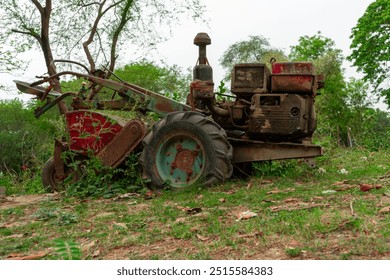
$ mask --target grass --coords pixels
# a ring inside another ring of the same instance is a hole
[[[285,161],[255,165],[256,174],[247,180],[234,179],[224,184],[210,188],[192,188],[181,191],[156,191],[154,197],[135,196],[124,199],[95,199],[60,196],[42,197],[39,203],[0,208],[0,260],[17,256],[33,256],[39,252],[44,252],[44,259],[80,258],[85,259],[390,259],[390,214],[378,212],[383,208],[390,205],[390,151],[367,152],[363,150],[337,149],[328,152],[324,157],[318,159],[318,169],[311,169],[297,161]],[[360,183],[381,186],[366,192],[360,190]],[[240,219],[238,215],[245,211],[250,211],[258,215],[247,219]]]

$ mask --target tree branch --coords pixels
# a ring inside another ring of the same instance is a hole
[[[39,35],[34,32],[33,29],[27,29],[30,31],[24,31],[15,29],[11,29],[12,32],[21,34],[31,36],[37,40],[40,45],[41,45],[42,41]]]
[[[83,43],[83,48],[85,53],[87,57],[87,59],[90,65],[90,70],[92,73],[95,69],[95,62],[93,58],[89,49],[89,45],[93,42],[93,39],[97,31],[98,25],[100,21],[104,14],[102,13],[103,7],[106,2],[106,0],[103,1],[103,2],[99,4],[99,6],[98,13],[91,30],[88,39],[84,42]]]
[[[31,0],[32,3],[36,6],[40,13],[41,14],[43,14],[44,10],[43,6],[40,4],[38,0]]]
[[[83,44],[83,48],[85,53],[87,57],[87,59],[90,65],[91,71],[94,71],[96,67],[95,61],[94,60],[89,49],[89,45],[92,43],[95,36],[97,32],[98,26],[101,19],[107,12],[121,3],[126,0],[121,0],[116,2],[109,6],[104,10],[103,10],[105,3],[106,5],[106,0],[102,1],[99,5],[98,13],[91,30],[88,38]]]
[[[116,59],[116,49],[120,34],[126,25],[130,18],[131,17],[127,17],[127,15],[133,5],[134,1],[132,0],[127,0],[127,1],[120,16],[121,16],[121,20],[117,27],[118,28],[115,28],[112,40],[111,50],[110,61],[109,69],[112,73],[114,71]]]

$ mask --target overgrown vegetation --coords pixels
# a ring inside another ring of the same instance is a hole
[[[86,162],[81,165],[77,163],[75,168],[79,168],[83,179],[72,184],[66,189],[66,194],[72,196],[82,198],[92,197],[93,198],[111,198],[121,194],[132,192],[142,193],[146,187],[146,186],[141,177],[141,168],[138,162],[139,154],[135,153],[129,156],[125,162],[125,163],[114,169],[114,168],[104,166],[98,159],[94,158]],[[68,184],[66,181],[64,184]]]
[[[386,150],[371,152],[367,150],[337,148],[328,151],[324,157],[318,159],[318,169],[311,169],[298,161],[278,162],[258,167],[256,175],[247,180],[232,180],[226,184],[209,188],[193,188],[180,192],[165,191],[146,194],[132,192],[103,199],[58,195],[41,196],[33,203],[23,200],[19,205],[16,197],[13,203],[7,201],[0,206],[0,259],[24,258],[65,259],[69,258],[94,259],[388,259],[390,255],[388,240],[390,236],[389,226],[390,218],[390,153]],[[36,195],[22,198],[37,199]]]
[[[9,194],[16,193],[20,194],[27,193],[40,193],[44,191],[41,184],[40,177],[40,172],[41,168],[47,159],[52,155],[54,146],[53,139],[64,127],[62,118],[54,111],[50,112],[38,120],[33,116],[33,103],[25,104],[19,100],[0,100],[0,112],[1,116],[0,123],[0,186],[4,186]]]
[[[0,100],[0,110],[1,114],[0,123],[0,156],[1,160],[0,167],[0,171],[4,173],[9,172],[20,172],[42,164],[47,158],[53,145],[52,140],[57,131],[56,127],[61,121],[54,114],[49,114],[39,119],[34,118],[33,111],[30,105],[26,105],[21,101],[16,99],[10,101]]]

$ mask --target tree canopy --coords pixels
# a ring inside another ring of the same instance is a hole
[[[48,0],[3,0],[0,4],[0,23],[3,28],[0,38],[1,47],[0,52],[7,56],[8,60],[0,61],[0,68],[9,71],[20,68],[17,62],[26,62],[18,60],[17,54],[32,49],[41,50],[50,76],[57,71],[51,62],[56,59],[71,59],[85,63],[93,70],[100,65],[106,65],[112,71],[115,67],[116,60],[121,57],[130,46],[137,46],[146,49],[154,47],[156,43],[160,42],[165,39],[165,34],[169,34],[170,28],[185,18],[191,17],[198,20],[201,16],[204,8],[200,0],[174,0],[170,1],[156,0],[101,0],[97,1],[81,0],[58,1]]]
[[[203,8],[199,0],[174,0],[170,1],[158,0],[71,0],[67,1],[39,0],[3,0],[0,4],[0,24],[4,29],[0,37],[1,53],[5,54],[5,59],[0,61],[0,68],[10,71],[20,68],[25,62],[16,55],[34,48],[41,51],[49,76],[55,75],[58,71],[54,62],[58,60],[73,60],[87,64],[91,74],[103,65],[108,69],[106,78],[114,71],[117,59],[130,45],[141,46],[145,49],[153,46],[164,39],[163,34],[183,18],[190,16],[196,19],[201,17]],[[52,78],[50,82],[56,92],[61,92],[61,88],[58,78]],[[58,104],[60,112],[64,113],[68,110],[61,100]],[[96,94],[102,88],[96,87]]]
[[[341,50],[336,48],[335,43],[332,39],[325,37],[319,32],[312,36],[301,36],[298,41],[297,45],[291,47],[290,59],[293,61],[312,61],[316,68],[316,73],[325,75],[325,86],[322,90],[322,96],[317,99],[316,106],[318,118],[320,123],[319,129],[322,133],[331,135],[340,140],[347,130],[347,117],[346,102],[347,94],[345,90],[346,85],[343,74],[342,63],[344,58]]]
[[[231,71],[234,64],[241,63],[254,63],[252,62],[269,63],[270,58],[275,58],[278,60],[284,60],[286,57],[282,51],[276,48],[272,48],[268,40],[260,35],[255,36],[250,36],[248,40],[240,41],[233,44],[229,46],[220,59],[220,63],[222,67],[226,70],[225,80],[229,80]]]
[[[352,40],[351,46],[352,54],[348,57],[353,63],[359,71],[364,73],[364,79],[370,82],[379,93],[384,96],[388,104],[390,105],[390,90],[389,86],[390,72],[390,0],[377,0],[369,5],[362,17],[358,21],[356,25],[352,30],[351,38]]]
[[[137,85],[148,89],[179,101],[185,102],[187,96],[189,92],[189,87],[192,77],[190,69],[189,68],[186,75],[184,70],[177,65],[169,66],[164,64],[160,65],[146,60],[142,60],[137,62],[125,65],[125,66],[117,69],[115,73],[124,80]]]
[[[330,49],[334,49],[335,45],[334,41],[332,39],[322,36],[321,32],[317,32],[317,34],[313,36],[301,36],[298,41],[297,45],[291,47],[290,55],[289,56],[291,60],[298,61],[311,61],[316,60],[320,58],[326,54]]]

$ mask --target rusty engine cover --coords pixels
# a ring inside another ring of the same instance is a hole
[[[248,123],[249,127],[248,131],[251,139],[274,141],[292,141],[303,138],[309,137],[313,134],[315,127],[315,117],[313,109],[313,98],[307,95],[287,94],[256,94],[252,96],[251,114]]]
[[[298,62],[285,62],[281,63],[273,63],[272,68],[272,75],[265,64],[255,63],[239,64],[235,65],[232,74],[231,91],[237,96],[237,100],[243,100],[250,101],[249,115],[247,121],[248,128],[247,133],[250,139],[266,141],[287,141],[298,142],[307,137],[311,137],[314,132],[316,123],[314,110],[315,82],[315,70],[312,63]],[[236,122],[240,123],[239,118],[244,116],[245,108],[242,108],[242,102],[237,101],[232,110],[232,117]],[[237,110],[242,114],[236,114]]]

